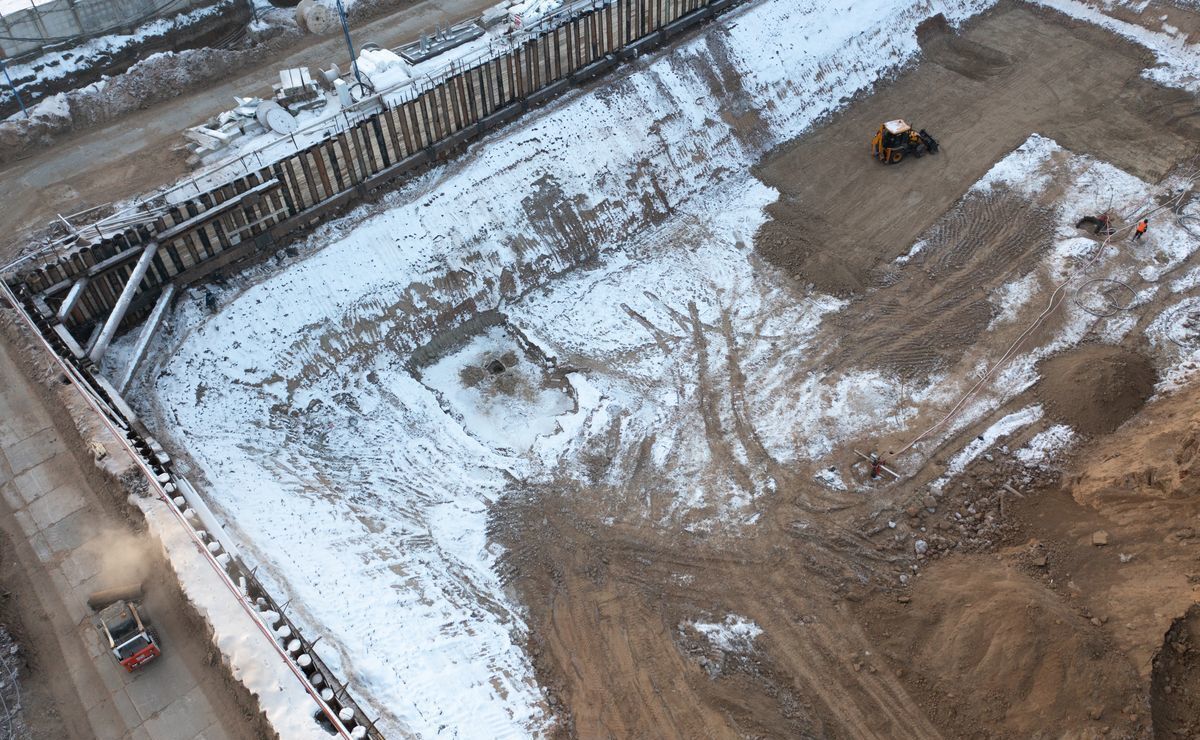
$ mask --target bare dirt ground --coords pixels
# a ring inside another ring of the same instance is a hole
[[[879,645],[888,668],[903,677],[909,692],[948,735],[964,737],[1028,737],[1057,728],[1081,736],[1102,734],[1112,736],[1193,737],[1198,728],[1195,707],[1197,672],[1196,600],[1200,594],[1200,504],[1192,477],[1199,424],[1195,410],[1200,394],[1193,388],[1147,406],[1131,423],[1077,451],[1068,476],[1032,489],[1024,499],[1011,498],[1002,522],[1005,533],[1001,545],[987,554],[950,556],[930,566],[908,598],[880,592],[858,606],[856,611]],[[982,462],[966,474],[963,496],[998,485],[996,466]],[[1096,532],[1107,533],[1107,545],[1094,545]]]
[[[707,355],[703,328],[692,315],[707,443],[717,461],[767,468],[779,485],[750,538],[655,525],[659,518],[596,525],[607,514],[656,502],[655,480],[634,470],[623,484],[514,491],[496,508],[490,534],[507,547],[503,574],[530,610],[530,651],[566,737],[1165,737],[1196,731],[1188,689],[1196,685],[1196,616],[1184,617],[1197,597],[1197,502],[1189,474],[1196,430],[1196,391],[1142,408],[1154,382],[1141,332],[1130,332],[1117,350],[1085,345],[1047,362],[1075,384],[1030,388],[984,422],[951,438],[905,481],[862,497],[815,486],[810,472],[776,464],[746,423],[738,358]],[[986,299],[992,289],[1030,272],[1049,248],[1050,210],[999,191],[955,202],[999,159],[1036,132],[1155,182],[1197,153],[1195,99],[1153,86],[1138,75],[1149,61],[1143,51],[1099,30],[1015,5],[1004,5],[974,21],[959,38],[930,28],[922,61],[824,125],[767,157],[757,172],[783,194],[759,236],[760,253],[798,280],[854,299],[824,328],[828,349],[812,363],[882,369],[918,379],[939,371],[969,372],[972,347],[1005,347],[1021,327],[988,331],[996,310]],[[1014,449],[1058,418],[1079,423],[1087,441],[1068,480],[991,453],[954,480],[938,500],[921,493],[954,453],[1000,416],[1041,397],[1050,416],[1009,442]],[[866,143],[879,122],[900,115],[930,130],[944,143],[941,155],[886,168],[868,158]],[[688,620],[699,614],[741,614],[764,630],[753,651],[722,649],[701,638]],[[916,559],[888,537],[890,516],[904,529],[926,528],[931,552]],[[925,233],[935,256],[901,268],[892,263]],[[617,439],[591,457],[596,482],[608,471]],[[920,562],[921,576],[900,587],[894,573]],[[1160,296],[1142,311],[1141,327],[1168,298]],[[734,423],[722,424],[718,405],[732,403]],[[750,453],[748,462],[728,453],[731,440]],[[1024,490],[1014,497],[1002,488],[1019,476]],[[849,444],[836,452],[847,465],[854,459]],[[861,440],[868,449],[904,440]],[[1092,545],[1098,530],[1107,531],[1109,545]]]

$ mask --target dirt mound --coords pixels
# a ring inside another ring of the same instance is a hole
[[[816,290],[840,297],[848,297],[859,293],[869,286],[872,263],[861,264],[827,243],[828,227],[822,223],[819,215],[801,212],[789,203],[770,204],[766,209],[771,218],[761,226],[755,240],[757,249],[770,262],[780,268],[800,282],[812,285]]]
[[[1147,358],[1140,354],[1120,347],[1105,345],[1085,345],[1053,357],[1041,363],[1039,368],[1042,378],[1037,387],[1037,393],[1051,417],[1088,436],[1112,432],[1141,408],[1152,394],[1157,378],[1156,370]]]
[[[944,561],[929,568],[912,593],[911,603],[891,609],[881,631],[887,655],[908,678],[910,692],[948,736],[975,737],[987,726],[990,737],[1087,736],[1083,728],[1111,727],[1115,736],[1126,736],[1121,711],[1139,691],[1135,668],[1112,648],[1102,631],[1093,626],[1065,601],[1019,570],[993,557],[981,556]]]

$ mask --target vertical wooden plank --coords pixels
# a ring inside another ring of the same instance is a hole
[[[376,116],[371,116],[356,127],[361,146],[363,164],[364,168],[363,180],[385,168],[384,159],[380,153],[373,124],[376,123]]]
[[[313,146],[302,152],[299,161],[310,191],[314,197],[314,204],[332,196],[333,188],[323,161],[319,155],[317,149]]]
[[[437,94],[435,98],[436,109],[438,114],[438,120],[441,125],[441,139],[446,137],[458,130],[458,123],[453,111],[449,85],[445,82],[437,87]]]
[[[304,153],[302,151],[284,161],[280,172],[285,173],[288,186],[285,192],[293,216],[317,202],[316,193],[313,193],[311,185],[304,168]]]
[[[542,78],[542,60],[543,56],[542,51],[541,36],[529,40],[527,45],[528,49],[528,73],[527,78],[528,88],[527,93],[531,94],[535,92],[543,86],[544,82]]]
[[[355,129],[350,129],[338,137],[340,150],[347,166],[351,183],[354,184],[362,181],[366,174],[365,155],[355,136]]]
[[[578,31],[580,18],[572,20],[567,26],[566,33],[566,58],[564,62],[564,68],[568,70],[568,73],[575,71],[578,67],[579,62],[578,51]]]
[[[524,44],[514,54],[514,90],[515,98],[523,98],[525,95],[525,81],[527,74],[525,69],[528,59],[528,53]]]
[[[371,117],[361,122],[354,130],[356,134],[353,141],[360,153],[361,179],[365,179],[383,168],[382,160],[379,156],[373,142],[374,138],[373,131],[370,125]]]
[[[465,97],[466,112],[467,118],[470,124],[477,123],[481,116],[481,109],[479,104],[477,88],[475,83],[478,78],[474,70],[468,70],[462,77],[463,90]]]
[[[415,124],[414,130],[418,132],[418,140],[420,148],[424,149],[432,144],[432,134],[431,123],[428,119],[428,114],[425,106],[424,95],[414,98],[412,110],[413,118]]]
[[[441,138],[439,127],[435,116],[434,105],[431,99],[432,96],[428,91],[419,98],[419,108],[421,115],[421,121],[423,125],[425,134],[425,146],[431,146]]]
[[[544,48],[542,42],[546,34],[540,36],[530,40],[529,45],[530,54],[529,65],[529,88],[528,92],[531,94],[544,86],[543,70]]]
[[[324,188],[323,199],[330,197],[343,188],[336,168],[330,165],[326,154],[322,145],[316,145],[311,151],[310,155],[314,166]]]
[[[412,130],[408,112],[408,105],[407,103],[396,109],[396,118],[405,144],[406,156],[414,154],[419,148],[416,142],[416,137]]]
[[[384,116],[387,131],[391,142],[393,153],[393,162],[397,162],[404,158],[410,152],[407,148],[399,121],[399,112],[397,108],[391,108]]]
[[[383,167],[389,167],[398,160],[397,154],[392,144],[394,135],[389,131],[389,118],[386,113],[382,113],[372,119],[371,131],[374,137],[374,143]]]
[[[611,19],[612,37],[610,52],[614,52],[623,47],[625,43],[624,36],[624,24],[623,20],[624,0],[614,0],[612,4],[609,8],[609,14]]]
[[[399,135],[398,128],[395,121],[394,109],[390,109],[381,115],[383,127],[383,135],[386,141],[391,164],[396,163],[404,157],[405,153],[402,140]]]
[[[482,119],[491,113],[494,109],[493,104],[492,89],[489,81],[491,77],[490,73],[490,62],[489,65],[483,65],[475,70],[475,87],[479,103],[478,118]]]
[[[459,131],[465,124],[465,118],[462,113],[461,99],[458,90],[458,86],[459,76],[456,75],[446,81],[444,86],[446,90],[447,110],[450,119],[451,125],[450,129],[451,133]]]
[[[586,65],[592,63],[597,57],[597,53],[598,47],[596,34],[597,12],[594,11],[587,14],[584,19],[583,26],[583,50],[582,65]]]
[[[518,53],[515,51],[504,57],[506,74],[504,79],[505,85],[505,103],[511,102],[517,95],[516,73],[517,59]]]
[[[202,228],[211,230],[210,236],[215,247],[219,251],[223,251],[233,244],[227,232],[225,221],[228,215],[224,215],[206,223]]]
[[[464,127],[473,124],[478,121],[478,111],[476,103],[472,77],[470,73],[465,73],[456,77],[459,96],[459,104]]]
[[[191,232],[197,240],[206,258],[211,258],[217,254],[219,250],[214,246],[208,233],[203,229],[197,229]]]
[[[617,33],[617,7],[620,0],[616,0],[611,4],[604,8],[606,38],[605,43],[605,53],[611,53],[617,49],[619,44]]]
[[[344,133],[336,136],[325,143],[325,150],[331,164],[336,168],[336,172],[340,179],[339,192],[349,189],[355,181],[351,164],[349,158],[345,156],[341,143]]]
[[[333,139],[331,150],[333,155],[337,157],[345,179],[347,188],[361,180],[361,169],[355,148],[349,132],[344,132]]]
[[[425,148],[426,144],[423,131],[421,125],[417,99],[415,98],[406,104],[404,109],[405,115],[405,120],[412,134],[413,140],[413,148],[414,152]]]

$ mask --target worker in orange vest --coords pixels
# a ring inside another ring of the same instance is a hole
[[[1134,238],[1135,240],[1141,238],[1147,230],[1149,221],[1145,218],[1138,222],[1135,231]]]

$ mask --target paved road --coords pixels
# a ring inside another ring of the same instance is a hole
[[[7,242],[10,233],[46,225],[57,213],[72,214],[90,206],[127,198],[169,183],[188,172],[182,155],[170,151],[184,142],[180,132],[234,106],[233,96],[268,95],[280,69],[304,66],[326,68],[334,61],[344,70],[349,64],[340,32],[284,50],[279,56],[243,74],[210,87],[188,93],[123,118],[110,125],[68,137],[50,149],[0,169],[0,231]],[[496,0],[415,0],[396,11],[352,30],[357,46],[370,41],[389,48],[414,39],[424,32],[475,16]]]
[[[223,679],[203,661],[186,659],[204,654],[203,637],[189,633],[163,608],[153,614],[164,641],[164,656],[135,674],[128,674],[104,651],[91,624],[85,598],[92,591],[113,585],[102,572],[113,544],[134,539],[127,526],[109,513],[83,476],[77,460],[68,449],[33,387],[14,363],[9,346],[0,339],[0,494],[0,528],[14,543],[15,553],[49,622],[74,688],[74,695],[55,695],[58,712],[85,711],[92,738],[234,740],[252,736],[240,712],[229,709],[230,697],[219,695]],[[75,728],[84,724],[76,717]]]

